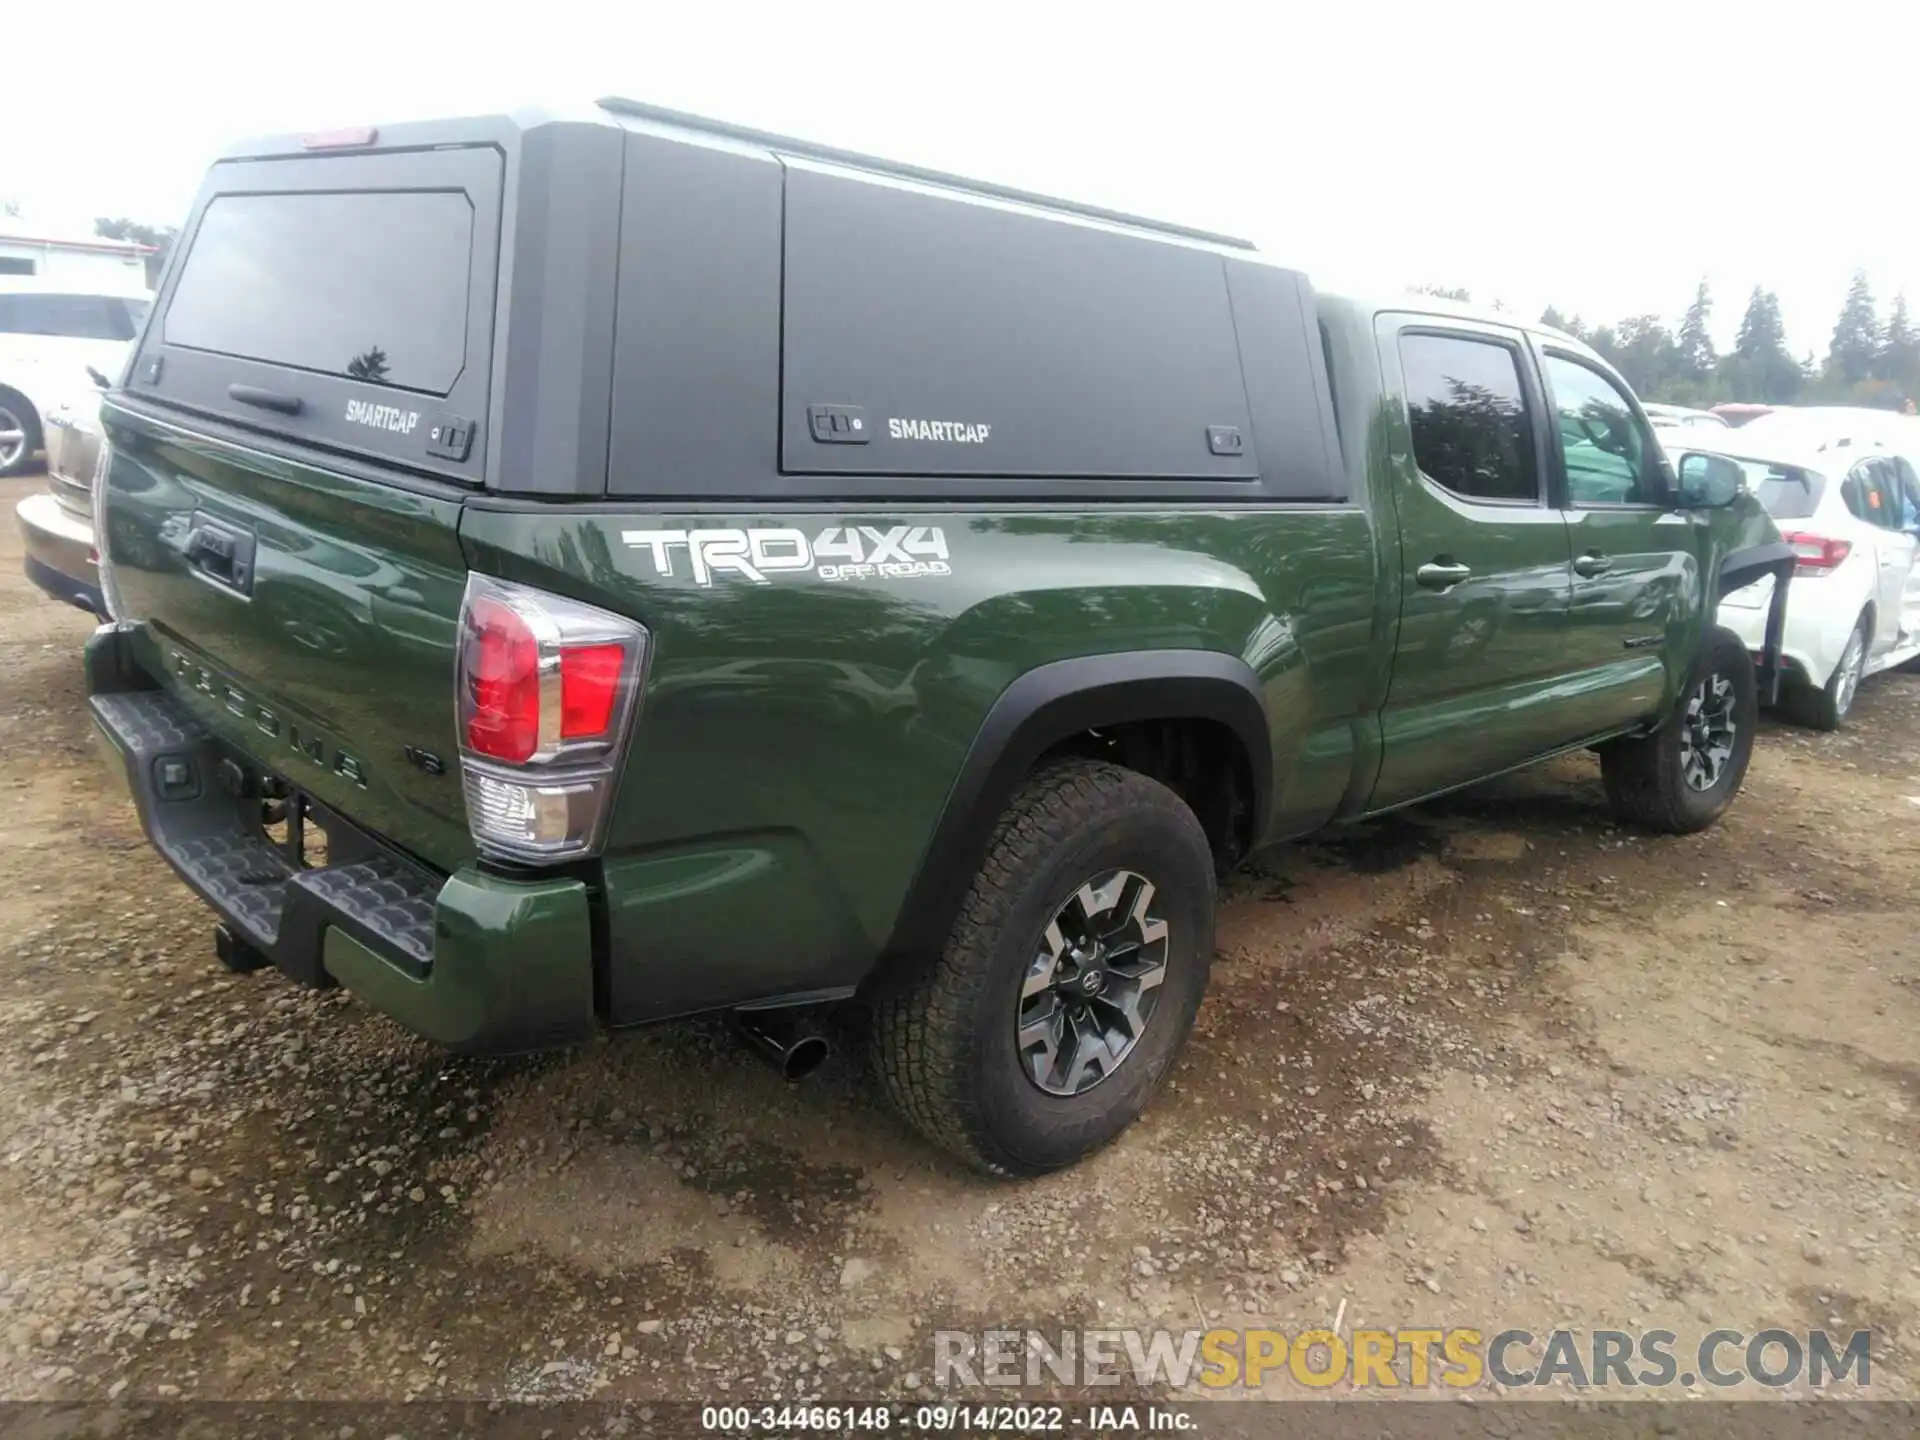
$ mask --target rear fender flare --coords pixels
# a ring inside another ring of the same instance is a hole
[[[995,822],[1037,760],[1051,748],[1077,734],[1103,726],[1143,720],[1203,719],[1223,724],[1237,737],[1247,759],[1251,781],[1255,840],[1264,833],[1271,802],[1273,760],[1267,709],[1258,677],[1244,659],[1218,651],[1151,650],[1078,657],[1045,664],[1020,675],[995,701],[971,744],[909,887],[882,956],[882,970],[891,959],[939,952],[986,854]]]

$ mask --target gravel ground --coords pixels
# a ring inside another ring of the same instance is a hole
[[[1014,1185],[962,1172],[902,1130],[847,1055],[806,1085],[789,1086],[707,1023],[617,1035],[565,1055],[485,1064],[446,1057],[350,1000],[215,967],[208,915],[143,844],[131,809],[90,748],[76,654],[90,620],[45,601],[22,579],[11,525],[0,542],[0,1196],[0,1397],[878,1399],[929,1394],[934,1325],[1389,1325],[1875,1328],[1873,1393],[1906,1396],[1919,1334],[1915,886],[1920,866],[1920,676],[1869,681],[1854,726],[1834,737],[1767,725],[1742,800],[1709,835],[1655,840],[1610,825],[1591,758],[1579,756],[1275,858],[1231,883],[1211,992],[1180,1065],[1143,1123],[1075,1172]],[[41,481],[0,482],[8,508]]]

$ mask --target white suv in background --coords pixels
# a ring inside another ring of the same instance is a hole
[[[1700,436],[1669,450],[1709,450],[1739,461],[1747,471],[1747,484],[1764,505],[1798,558],[1788,595],[1782,651],[1792,679],[1781,700],[1798,719],[1830,731],[1844,722],[1862,678],[1920,657],[1920,575],[1915,565],[1920,533],[1920,473],[1906,455],[1881,445],[1846,438],[1815,444],[1795,435],[1749,435],[1749,426],[1724,438]],[[1719,621],[1741,635],[1756,656],[1763,650],[1772,579],[1768,578],[1726,597],[1719,610]]]
[[[144,289],[110,292],[38,277],[0,276],[0,478],[25,471],[43,444],[45,421],[57,405],[94,390],[89,370],[114,379],[131,342],[143,323],[152,298]]]

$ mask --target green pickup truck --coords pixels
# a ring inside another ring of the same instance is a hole
[[[1237,241],[609,99],[581,115],[527,114],[284,137],[239,148],[210,167],[127,370],[107,400],[95,494],[109,622],[85,651],[92,718],[155,846],[217,913],[221,959],[352,993],[442,1044],[494,1052],[570,1043],[605,1027],[725,1010],[797,1071],[820,1053],[804,1022],[813,1006],[859,1001],[879,1081],[924,1135],[988,1171],[1021,1175],[1066,1165],[1116,1134],[1147,1104],[1191,1027],[1212,958],[1216,878],[1254,849],[1407,804],[1570,749],[1596,748],[1615,810],[1659,831],[1703,828],[1732,802],[1749,762],[1759,668],[1713,617],[1721,595],[1793,560],[1729,462],[1692,454],[1670,469],[1631,393],[1597,356],[1567,336],[1429,303],[1334,299]]]

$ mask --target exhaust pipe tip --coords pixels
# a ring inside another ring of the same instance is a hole
[[[784,1078],[791,1082],[806,1078],[819,1069],[826,1061],[830,1052],[829,1042],[822,1036],[809,1034],[798,1037],[787,1050],[781,1069]]]
[[[736,1012],[731,1015],[734,1030],[753,1051],[779,1071],[786,1081],[795,1082],[810,1076],[824,1064],[831,1052],[830,1042],[802,1018],[777,1011]]]

